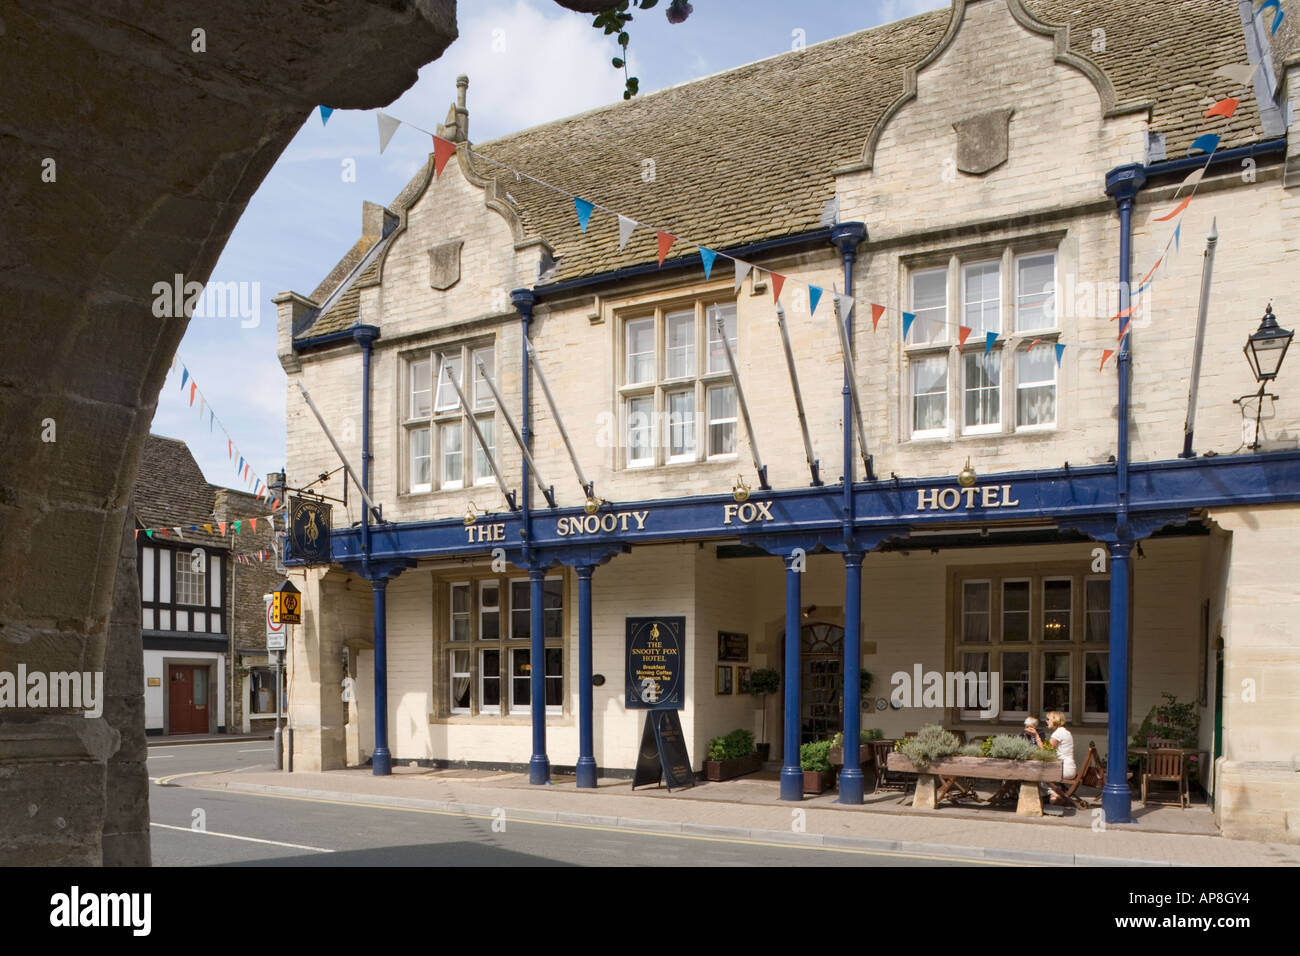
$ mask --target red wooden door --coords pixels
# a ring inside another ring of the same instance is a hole
[[[169,691],[169,727],[172,734],[208,733],[207,685],[208,668],[189,665],[169,665],[168,683]]]

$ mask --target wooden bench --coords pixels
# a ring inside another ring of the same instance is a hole
[[[1005,759],[964,756],[952,756],[931,762],[921,771],[903,753],[889,753],[888,770],[913,773],[918,774],[913,807],[919,809],[935,809],[937,805],[936,795],[939,778],[989,779],[1020,782],[1019,795],[1016,812],[1020,815],[1043,816],[1038,785],[1063,781],[1062,766],[1059,760],[1046,761],[1034,760],[1017,761]]]

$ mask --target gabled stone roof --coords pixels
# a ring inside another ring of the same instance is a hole
[[[186,544],[199,544],[229,549],[231,539],[201,531],[191,532],[188,527],[223,520],[236,520],[242,517],[260,517],[270,513],[270,506],[263,500],[258,508],[251,505],[253,496],[234,490],[227,490],[227,514],[219,519],[213,516],[219,487],[208,483],[185,442],[151,433],[147,438],[134,489],[136,520],[140,528],[184,527],[182,540],[171,534],[164,540]]]
[[[859,163],[871,130],[905,89],[906,70],[922,61],[944,39],[952,11],[939,10],[842,37],[477,145],[474,151],[673,234],[710,240],[719,251],[763,239],[813,230],[835,189],[833,170]],[[1043,23],[1068,27],[1068,51],[1099,69],[1114,87],[1113,109],[1151,108],[1151,129],[1165,134],[1168,157],[1184,155],[1193,138],[1208,130],[1203,115],[1213,102],[1234,92],[1230,82],[1213,76],[1217,67],[1249,60],[1237,6],[1229,0],[1023,0],[1028,13]],[[515,200],[526,233],[550,242],[559,263],[554,282],[657,260],[655,233],[640,228],[621,252],[613,216],[595,213],[586,234],[578,231],[571,199],[481,162],[474,169],[481,177],[496,177]],[[1244,95],[1234,118],[1213,124],[1225,149],[1264,139],[1253,91]],[[316,335],[345,328],[357,320],[357,289],[350,288],[304,334]],[[400,213],[415,197],[428,173],[427,164],[389,207]],[[654,159],[654,183],[642,182],[642,160]],[[669,253],[670,258],[696,251],[685,244]]]

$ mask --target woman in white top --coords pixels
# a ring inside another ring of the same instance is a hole
[[[1047,713],[1048,727],[1051,732],[1049,739],[1045,742],[1045,746],[1056,750],[1062,765],[1062,772],[1064,780],[1072,780],[1076,775],[1077,770],[1075,760],[1073,735],[1065,728],[1066,719],[1064,713],[1057,711]]]

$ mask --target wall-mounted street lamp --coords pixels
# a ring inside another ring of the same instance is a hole
[[[473,501],[469,501],[463,520],[465,526],[471,526],[476,524],[479,515]]]
[[[1253,451],[1260,449],[1259,430],[1263,399],[1267,396],[1277,402],[1279,396],[1266,392],[1267,384],[1275,379],[1295,332],[1283,329],[1278,325],[1270,303],[1267,307],[1258,330],[1249,336],[1243,351],[1260,386],[1258,393],[1244,396],[1234,400],[1234,404],[1240,404],[1247,399],[1256,398],[1257,406],[1254,440],[1249,447]]]
[[[733,488],[733,499],[738,503],[742,503],[748,500],[752,487],[746,483],[741,475],[738,475],[736,484]]]
[[[959,485],[964,488],[973,487],[977,481],[977,475],[971,464],[970,458],[968,457],[964,466],[958,476]]]

